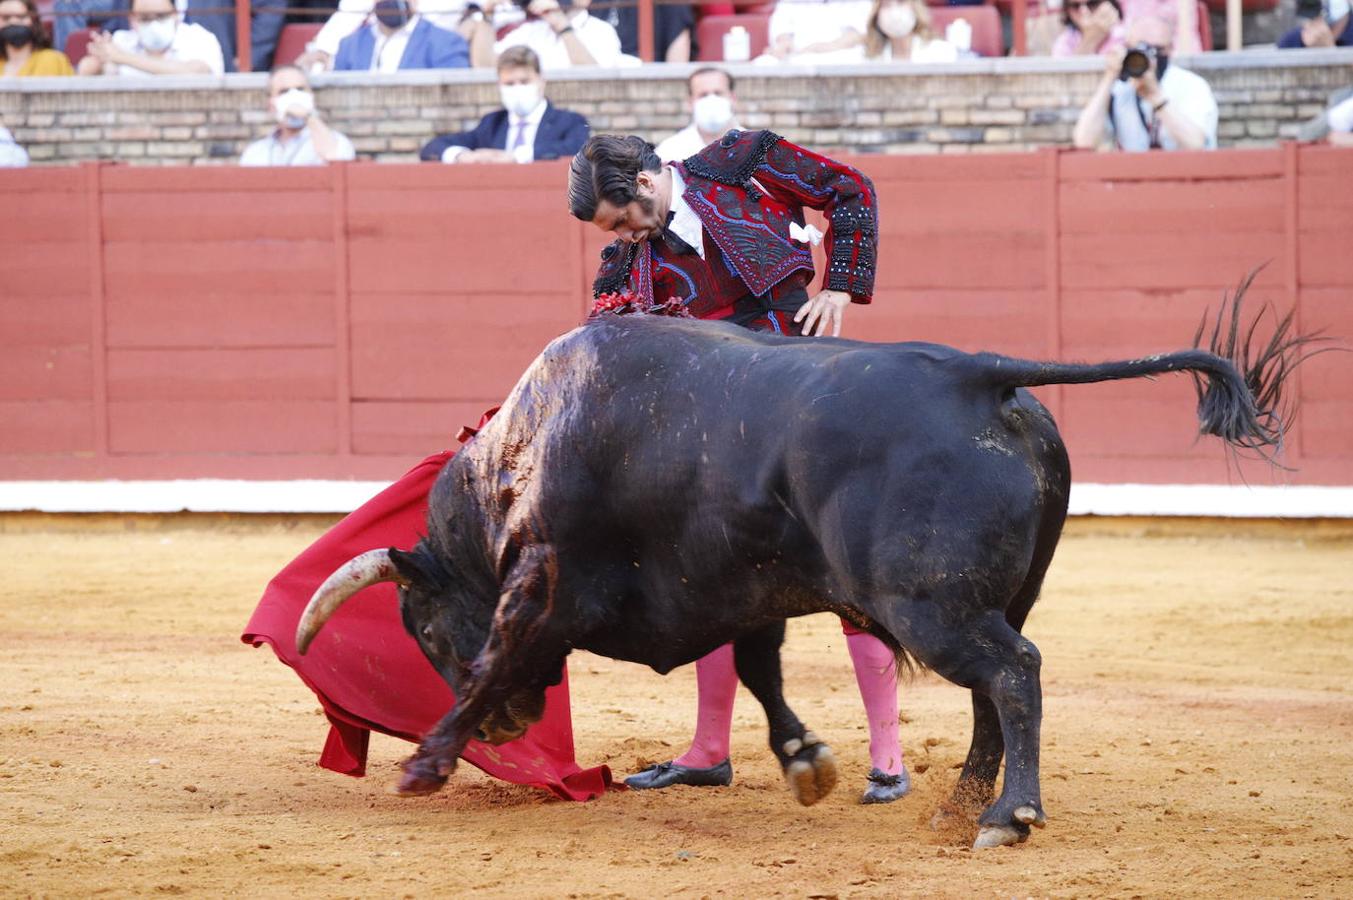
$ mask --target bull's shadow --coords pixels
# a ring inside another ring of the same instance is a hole
[[[1087,364],[1041,363],[920,343],[882,345],[835,339],[785,338],[714,323],[641,315],[603,316],[554,341],[524,374],[496,417],[443,470],[431,495],[427,535],[412,551],[376,550],[359,556],[329,578],[311,601],[296,632],[301,653],[340,604],[369,583],[398,581],[404,624],[459,700],[406,763],[401,792],[424,795],[442,787],[470,738],[511,741],[542,716],[545,687],[558,682],[564,660],[574,647],[668,672],[732,640],[739,677],[766,709],[772,748],[799,803],[812,804],[832,790],[837,772],[830,751],[793,713],[782,698],[779,651],[786,617],[831,611],[886,642],[905,664],[919,664],[972,691],[974,736],[949,808],[980,814],[977,847],[1017,843],[1045,821],[1039,782],[1040,654],[1021,631],[1058,544],[1067,509],[1071,469],[1052,416],[1026,389],[1189,372],[1196,381],[1201,432],[1271,459],[1288,424],[1281,390],[1310,344],[1282,318],[1262,342],[1240,316],[1242,288],[1185,350],[1128,361]],[[992,801],[1002,759],[1006,762],[1002,793]],[[1198,347],[1209,324],[1208,350]]]

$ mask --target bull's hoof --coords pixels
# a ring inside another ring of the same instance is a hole
[[[418,797],[430,795],[437,792],[445,785],[447,778],[436,774],[421,774],[414,772],[406,772],[401,778],[395,791],[398,795],[404,797]]]
[[[1023,829],[1005,825],[983,825],[980,830],[972,846],[974,850],[991,848],[1003,846],[1012,846],[1027,840],[1028,836],[1027,827]]]
[[[833,754],[829,747],[821,742],[810,732],[806,732],[802,740],[795,739],[788,742],[784,749],[792,758],[785,769],[785,775],[792,794],[801,805],[810,806],[825,798],[835,787],[837,780],[837,770]]]

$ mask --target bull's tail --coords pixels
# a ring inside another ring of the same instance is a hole
[[[1129,360],[1089,364],[1043,363],[1016,359],[987,357],[986,370],[995,385],[1011,388],[1063,384],[1077,384],[1148,377],[1174,372],[1190,372],[1197,388],[1200,433],[1218,436],[1237,449],[1252,451],[1273,462],[1280,453],[1284,436],[1296,411],[1293,404],[1286,400],[1282,391],[1295,368],[1304,360],[1328,348],[1310,349],[1311,345],[1328,340],[1317,334],[1295,334],[1291,311],[1279,319],[1266,304],[1247,326],[1242,324],[1242,303],[1257,271],[1249,273],[1230,298],[1225,296],[1214,320],[1207,311],[1194,337],[1193,349]],[[1276,322],[1267,341],[1256,336],[1267,310]],[[1199,348],[1210,324],[1211,330],[1206,350]]]

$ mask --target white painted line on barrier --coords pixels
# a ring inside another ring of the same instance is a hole
[[[266,481],[193,479],[168,481],[0,481],[0,511],[32,511],[54,513],[166,513],[179,511],[245,513],[348,513],[388,486],[386,482],[322,480]],[[1134,516],[1184,516],[1281,518],[1353,518],[1353,487],[1289,486],[1074,484],[1070,500],[1071,515]]]

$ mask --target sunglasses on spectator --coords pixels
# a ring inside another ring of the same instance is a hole
[[[1083,9],[1093,11],[1108,0],[1080,0],[1080,2],[1073,1],[1066,4],[1067,9],[1074,11],[1078,9]]]
[[[130,20],[138,23],[147,24],[166,19],[176,15],[176,11],[170,10],[171,11],[147,13],[134,13],[129,16]]]

